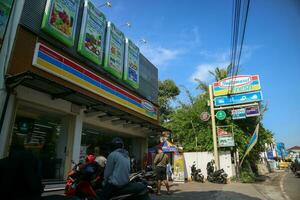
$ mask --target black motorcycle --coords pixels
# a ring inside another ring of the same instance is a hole
[[[193,164],[191,167],[191,178],[193,181],[200,182],[204,183],[204,177],[202,173],[201,174],[201,169],[196,169],[196,165],[194,161]]]
[[[213,159],[211,162],[208,162],[207,167],[207,180],[210,182],[215,183],[219,183],[226,184],[227,182],[227,178],[228,176],[223,169],[217,170],[215,171],[214,163]]]

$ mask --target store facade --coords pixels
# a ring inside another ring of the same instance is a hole
[[[75,6],[73,22],[77,27],[72,30],[73,39],[66,41],[59,34],[65,36],[67,32],[63,34],[56,32],[59,37],[54,37],[52,31],[48,31],[44,21],[48,9],[57,11],[54,6],[64,1],[56,0],[40,1],[34,5],[31,1],[25,0],[21,17],[18,26],[14,43],[7,70],[5,83],[9,99],[5,109],[3,126],[0,137],[2,146],[0,151],[1,157],[8,155],[10,151],[21,147],[31,151],[40,160],[40,167],[43,179],[51,181],[64,179],[67,172],[71,167],[71,161],[78,162],[84,158],[87,153],[91,152],[97,155],[107,155],[109,151],[109,143],[114,136],[123,138],[131,158],[135,158],[141,168],[145,153],[147,153],[147,140],[149,136],[157,135],[164,129],[158,125],[157,90],[157,69],[141,54],[133,48],[134,53],[130,54],[124,45],[123,57],[113,57],[121,54],[111,55],[101,46],[103,53],[103,57],[112,57],[108,63],[102,62],[102,56],[92,58],[79,51],[80,35],[83,31],[81,22],[88,23],[84,19],[87,8],[94,9],[89,1],[70,1],[70,6]],[[114,70],[105,70],[104,64],[108,68],[121,63],[121,80]],[[114,48],[113,53],[119,49],[106,35],[105,45],[111,44],[109,50]],[[154,73],[149,75],[141,74],[140,68],[151,68]],[[135,72],[125,66],[126,62],[135,67]],[[150,88],[148,92],[155,95],[146,95],[144,86]],[[138,58],[139,62],[137,62],[134,58]],[[123,62],[117,62],[119,58]],[[109,29],[105,28],[107,34]],[[124,39],[124,44],[128,41]]]

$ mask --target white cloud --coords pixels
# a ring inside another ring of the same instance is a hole
[[[148,58],[150,62],[151,62],[156,66],[160,68],[162,67],[166,67],[169,63],[170,62],[178,58],[179,55],[183,53],[183,50],[176,50],[168,48],[162,47],[156,47],[150,46],[146,44],[140,48],[142,53]]]
[[[216,67],[224,67],[228,66],[229,63],[225,63],[225,62],[223,63],[209,63],[201,64],[196,67],[196,71],[191,75],[190,80],[191,82],[195,82],[195,79],[198,79],[202,81],[209,82],[213,80],[213,76],[209,73],[209,71],[213,71]]]

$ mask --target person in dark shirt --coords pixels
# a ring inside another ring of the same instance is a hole
[[[29,151],[25,150],[23,146],[12,146],[9,156],[0,160],[0,191],[1,199],[12,200],[37,200],[41,199],[41,195],[43,191],[43,186],[41,181],[41,177],[39,171],[38,159]]]
[[[169,162],[169,156],[164,153],[163,152],[161,148],[158,148],[157,151],[157,153],[154,159],[154,163],[156,171],[157,177],[157,195],[161,195],[160,191],[161,189],[161,182],[165,182],[164,183],[167,189],[167,194],[170,194],[170,190],[166,174],[166,167]]]

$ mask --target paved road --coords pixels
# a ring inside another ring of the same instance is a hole
[[[300,200],[300,178],[295,176],[293,173],[289,172],[283,177],[283,181],[282,183],[283,189],[286,194],[290,200]]]
[[[205,183],[196,183],[192,182],[180,184],[173,184],[172,188],[172,195],[167,195],[164,187],[161,196],[151,195],[153,200],[192,200],[196,199],[209,200],[300,200],[300,178],[293,177],[293,174],[286,172],[279,172],[270,174],[263,179],[266,181],[258,182],[252,184],[232,183],[224,185],[222,184],[215,184],[207,182]],[[59,192],[54,192],[48,193],[44,195],[55,194],[60,194],[63,192]]]

